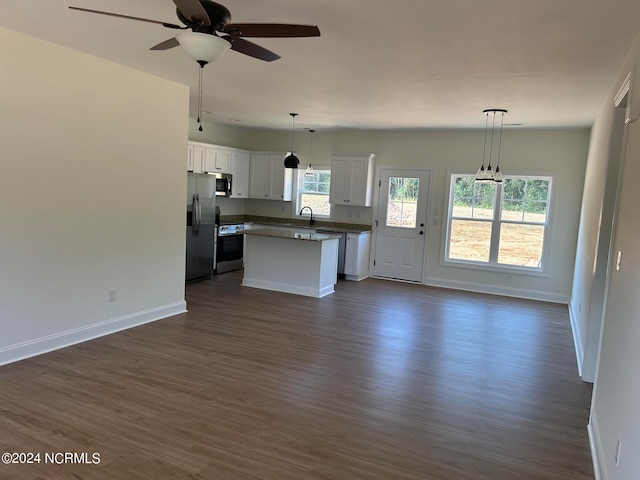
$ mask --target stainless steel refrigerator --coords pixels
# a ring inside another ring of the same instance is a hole
[[[214,273],[215,263],[215,181],[215,177],[205,174],[188,173],[187,206],[186,239],[186,282],[207,278]]]

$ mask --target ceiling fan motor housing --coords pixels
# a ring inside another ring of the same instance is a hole
[[[226,7],[217,3],[207,0],[200,0],[200,2],[207,14],[211,23],[211,26],[206,26],[201,23],[185,17],[178,8],[175,10],[180,21],[195,31],[200,32],[212,33],[216,31],[221,31],[231,20],[231,13]]]

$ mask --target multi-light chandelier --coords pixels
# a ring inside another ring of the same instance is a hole
[[[503,176],[500,170],[500,157],[503,121],[504,116],[508,110],[495,108],[482,110],[486,117],[485,122],[484,142],[482,163],[476,174],[476,182],[492,182],[501,183],[503,180]],[[496,135],[496,116],[500,114],[500,124],[497,133],[498,137],[497,141],[494,140]],[[491,163],[494,155],[494,151],[496,152],[495,157],[495,170],[492,168]],[[492,116],[491,128],[489,125],[489,116]],[[488,159],[487,167],[485,169],[485,161]]]

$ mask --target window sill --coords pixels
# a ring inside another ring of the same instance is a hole
[[[475,263],[467,261],[441,260],[440,262],[440,266],[484,271],[491,272],[526,276],[541,277],[547,278],[550,276],[542,269],[529,268],[523,267],[492,264]]]

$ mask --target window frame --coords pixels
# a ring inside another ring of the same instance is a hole
[[[301,201],[302,193],[302,184],[307,166],[300,164],[296,172],[297,176],[295,183],[295,202],[296,208],[294,214],[294,218],[306,219],[310,219],[310,214],[307,209],[300,216],[299,212],[304,206]],[[332,174],[330,165],[313,165],[314,172],[324,172],[330,175]],[[320,214],[314,211],[313,215],[315,219],[330,219],[333,212],[333,204],[329,203],[329,215]],[[325,195],[329,200],[331,184],[329,180],[329,192]]]
[[[487,219],[459,218],[463,220],[486,222],[492,224],[489,252],[489,261],[485,262],[472,260],[454,259],[449,258],[450,239],[453,217],[453,204],[456,178],[469,177],[475,178],[475,174],[462,174],[448,172],[449,185],[446,190],[447,196],[445,200],[447,208],[446,215],[443,219],[446,223],[443,233],[443,246],[440,264],[446,266],[523,275],[548,277],[549,257],[552,246],[550,241],[554,208],[553,204],[554,194],[554,175],[550,173],[536,173],[517,175],[505,175],[502,183],[496,183],[496,189],[494,195],[494,205],[493,218]],[[549,182],[546,211],[546,219],[545,223],[526,221],[502,220],[503,205],[505,200],[504,195],[504,181],[509,179],[528,180],[545,180]],[[498,263],[499,245],[501,228],[501,224],[514,224],[540,226],[544,226],[543,243],[539,267],[531,267]]]

